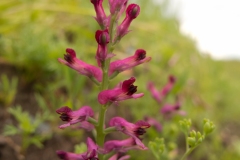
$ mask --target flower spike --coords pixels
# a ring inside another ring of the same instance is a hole
[[[115,117],[110,120],[109,125],[112,127],[116,127],[117,130],[123,133],[132,137],[135,141],[136,145],[137,145],[142,149],[147,149],[143,143],[141,141],[140,136],[146,133],[145,129],[149,128],[150,126],[150,124],[146,122],[141,120],[142,121],[137,121],[135,124],[131,123],[120,117]]]
[[[126,80],[122,83],[120,83],[117,87],[113,88],[115,89],[105,90],[99,93],[98,98],[99,103],[101,104],[105,104],[109,102],[115,102],[124,100],[132,98],[134,98],[134,99],[142,97],[144,95],[143,93],[135,94],[134,94],[137,90],[137,86],[134,86],[133,83],[135,82],[135,78],[133,77],[129,78],[131,79]]]
[[[146,57],[146,51],[142,49],[138,49],[138,51],[137,49],[134,55],[122,60],[118,60],[111,63],[110,66],[109,74],[110,76],[115,72],[119,73],[126,70],[130,69],[136,66],[149,61],[151,60],[151,57]]]
[[[62,107],[56,110],[57,113],[60,114],[60,119],[61,117],[62,121],[66,121],[69,122],[58,127],[61,129],[65,128],[71,125],[75,124],[79,122],[83,122],[88,120],[86,119],[89,117],[93,117],[94,113],[90,106],[84,106],[79,109],[80,110],[72,111],[69,107],[65,106],[63,107]],[[84,125],[86,125],[85,123]]]
[[[102,80],[102,73],[101,69],[97,67],[86,63],[77,58],[76,57],[76,53],[73,49],[67,48],[66,50],[67,54],[64,55],[64,60],[60,58],[58,58],[58,61],[63,64],[64,64],[80,73],[81,74],[87,76],[91,79],[95,78],[98,82],[101,82]]]

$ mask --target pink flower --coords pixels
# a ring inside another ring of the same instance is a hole
[[[103,0],[91,0],[91,2],[94,6],[96,14],[96,17],[95,18],[99,25],[103,27],[103,25],[106,29],[107,27],[108,20],[103,8],[102,4]]]
[[[83,121],[83,123],[82,121],[78,127],[79,128],[85,129],[87,131],[91,131],[96,127],[90,123],[86,121]]]
[[[146,122],[141,120],[142,121],[137,121],[135,124],[131,123],[120,117],[115,117],[110,120],[109,125],[112,127],[116,127],[117,130],[125,134],[130,136],[135,140],[135,144],[139,146],[141,150],[142,149],[147,149],[143,143],[141,141],[140,136],[146,133],[145,129],[149,128],[150,126],[151,125]]]
[[[167,84],[165,85],[161,91],[159,91],[157,90],[152,82],[149,82],[147,87],[150,91],[152,95],[153,98],[159,103],[161,103],[164,97],[166,97],[169,92],[170,92],[173,87],[174,84],[176,80],[177,79],[173,76],[169,76],[169,78],[167,79],[169,79]]]
[[[174,76],[170,75],[168,79],[168,82],[161,91],[161,93],[160,91],[161,95],[165,96],[172,90],[174,83],[175,85],[176,78]]]
[[[113,14],[118,13],[118,18],[122,13],[122,11],[123,13],[125,9],[128,2],[128,0],[109,0],[110,11],[111,15],[115,15]]]
[[[99,93],[98,98],[99,103],[101,104],[105,104],[109,102],[115,102],[124,100],[132,98],[134,98],[134,99],[142,97],[144,95],[143,93],[135,94],[134,94],[137,90],[137,86],[134,86],[133,83],[135,82],[135,78],[133,77],[129,78],[131,79],[126,80],[122,83],[121,83],[116,87],[113,89],[105,90]]]
[[[151,57],[146,57],[146,51],[142,49],[138,49],[138,51],[137,49],[134,55],[122,60],[118,60],[111,63],[110,66],[109,75],[111,75],[115,72],[119,72],[117,73],[124,71],[128,69],[130,69],[136,66],[149,61],[151,60]]]
[[[107,51],[107,45],[109,42],[110,39],[107,28],[106,30],[97,30],[95,36],[96,42],[97,40],[98,46],[96,55],[97,63],[98,61],[98,66],[101,67],[102,62],[106,60],[108,58],[110,58],[114,55],[112,54],[108,54]]]
[[[123,140],[113,140],[105,142],[104,147],[104,152],[102,153],[107,154],[113,151],[119,153],[123,153],[129,151],[127,150],[136,149],[148,149],[146,148],[141,148],[137,145],[136,144],[135,139],[131,137],[132,138],[130,138]]]
[[[107,154],[113,151],[118,152],[124,152],[128,151],[128,150],[133,148],[136,144],[134,139],[132,137],[124,140],[112,140],[105,142],[104,147],[104,154]]]
[[[94,143],[92,139],[88,137],[87,140],[87,148],[88,148],[87,152],[80,154],[70,153],[72,152],[58,151],[56,152],[59,158],[60,158],[64,160],[91,160],[89,159],[94,160],[98,160],[97,155],[98,146]]]
[[[143,119],[151,125],[151,127],[153,127],[159,132],[163,131],[162,130],[162,125],[155,119],[150,117],[146,117]]]
[[[139,5],[135,4],[130,4],[127,8],[126,12],[126,16],[122,23],[117,27],[117,39],[120,39],[130,31],[128,29],[133,19],[134,19],[138,16],[140,12],[140,8]]]
[[[79,109],[80,110],[72,111],[69,107],[65,106],[63,107],[62,107],[56,110],[57,113],[60,114],[60,119],[61,117],[62,121],[66,121],[69,122],[58,127],[61,129],[65,128],[73,124],[75,124],[79,122],[83,122],[88,120],[86,119],[89,117],[93,117],[94,113],[90,106],[84,106]]]
[[[147,87],[151,94],[154,99],[159,103],[161,103],[162,99],[162,98],[159,92],[152,82],[149,82],[147,86]]]
[[[180,115],[185,116],[186,114],[186,112],[185,111],[181,111],[180,108],[181,106],[179,101],[176,102],[176,103],[172,105],[173,104],[166,104],[162,107],[160,111],[164,116],[166,118],[171,118],[172,115],[176,113]]]
[[[64,60],[60,58],[58,58],[58,61],[61,63],[66,65],[75,70],[81,74],[89,77],[90,78],[94,78],[98,81],[101,82],[102,80],[102,73],[101,69],[97,67],[86,63],[77,58],[76,59],[76,54],[74,50],[69,48],[66,49],[67,54],[64,55]]]

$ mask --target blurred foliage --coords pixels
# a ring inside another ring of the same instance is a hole
[[[42,142],[47,139],[51,138],[51,132],[49,132],[48,125],[43,122],[49,119],[48,114],[42,114],[38,113],[35,117],[33,117],[27,112],[22,111],[21,106],[17,106],[15,107],[9,108],[9,113],[11,113],[17,121],[19,126],[15,127],[14,125],[7,125],[5,126],[3,134],[6,135],[14,135],[18,134],[21,135],[22,140],[21,151],[24,153],[28,147],[32,144],[36,145],[37,147],[42,148],[43,146]]]
[[[239,145],[240,138],[238,134],[240,124],[238,117],[240,112],[239,103],[240,78],[239,71],[240,62],[236,61],[216,61],[206,54],[199,51],[194,41],[180,31],[180,23],[176,16],[168,11],[168,1],[157,6],[153,1],[135,0],[141,7],[141,13],[137,19],[133,21],[130,33],[125,36],[117,48],[113,60],[120,59],[133,54],[137,48],[144,48],[152,59],[149,63],[123,73],[112,80],[111,86],[115,86],[118,82],[129,78],[132,74],[137,77],[136,83],[139,92],[144,92],[145,96],[140,99],[123,102],[118,106],[111,106],[108,119],[116,115],[125,115],[128,109],[128,119],[142,119],[144,115],[160,117],[160,108],[152,98],[146,88],[146,83],[151,80],[160,88],[166,83],[169,74],[177,76],[177,82],[171,93],[166,100],[173,103],[177,94],[182,100],[182,109],[187,112],[186,118],[192,119],[193,126],[196,130],[200,130],[203,117],[213,120],[217,127],[215,132],[209,136],[210,138],[191,154],[191,159],[209,159],[213,160],[240,159]],[[96,99],[98,92],[98,88],[90,83],[89,79],[56,62],[58,57],[62,58],[66,48],[74,48],[77,53],[77,57],[91,64],[96,65],[95,56],[97,45],[94,37],[95,31],[99,28],[93,17],[95,13],[91,3],[85,0],[0,0],[0,63],[16,66],[17,71],[21,76],[21,83],[26,87],[34,86],[39,107],[46,110],[46,114],[50,117],[54,116],[56,108],[67,105],[74,109],[84,105],[91,105],[97,113],[99,104]],[[182,117],[177,115],[170,121],[164,121],[159,118],[164,127],[163,132],[159,133],[150,129],[145,141],[153,141],[157,137],[166,137],[165,144],[168,149],[174,148],[170,142],[174,140],[178,144],[177,148],[184,148],[184,141],[175,125]],[[152,153],[145,151],[132,151],[132,157],[139,160],[153,157]],[[184,151],[173,149],[172,156]],[[107,1],[105,0],[103,5],[107,6]],[[12,134],[17,130],[13,127]],[[0,67],[0,77],[2,72]]]
[[[1,78],[0,81],[0,102],[1,106],[6,107],[10,106],[13,102],[15,98],[17,90],[18,79],[15,77],[12,78],[12,80],[9,80],[7,76],[8,75],[2,74],[0,78]]]

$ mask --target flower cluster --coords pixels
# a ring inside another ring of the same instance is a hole
[[[160,110],[160,112],[163,116],[166,120],[167,119],[171,118],[172,115],[177,113],[178,114],[183,115],[187,114],[185,112],[180,110],[181,106],[180,100],[177,96],[176,101],[174,104],[171,104],[165,103],[165,100],[167,96],[171,91],[176,81],[176,79],[174,76],[170,75],[168,78],[168,81],[166,85],[160,90],[159,90],[154,86],[153,82],[149,82],[147,86],[147,87],[151,94],[153,98],[158,104],[160,106],[162,106]],[[162,130],[162,126],[156,119],[149,117],[146,116],[145,119],[147,122],[153,126],[154,126],[157,131],[161,131]]]
[[[133,85],[137,78],[132,77],[119,83],[117,86],[112,89],[108,88],[110,79],[112,79],[120,73],[151,60],[151,57],[147,57],[145,49],[137,49],[133,55],[124,59],[111,62],[111,58],[116,55],[113,54],[114,48],[127,33],[129,33],[129,27],[132,22],[140,14],[140,7],[136,4],[128,4],[128,0],[109,0],[110,14],[107,16],[102,4],[104,0],[90,0],[94,7],[96,14],[95,19],[101,28],[101,30],[96,30],[95,37],[97,44],[97,48],[95,57],[98,65],[96,66],[87,63],[77,58],[76,53],[73,49],[67,48],[63,59],[59,58],[58,61],[63,64],[75,70],[80,74],[88,77],[102,89],[98,95],[98,101],[100,105],[99,115],[95,116],[94,112],[90,106],[84,106],[74,111],[67,106],[62,107],[55,111],[60,115],[61,120],[67,122],[59,126],[60,130],[73,125],[79,124],[79,128],[83,128],[89,131],[96,130],[96,143],[90,138],[87,139],[87,151],[81,154],[77,154],[63,151],[57,151],[58,157],[65,160],[102,160],[104,154],[111,154],[110,160],[128,159],[130,157],[126,152],[131,149],[135,149],[146,150],[147,148],[142,141],[142,136],[146,133],[146,129],[150,127],[150,125],[147,121],[140,120],[135,123],[128,122],[128,121],[121,117],[114,117],[110,120],[109,125],[105,125],[105,117],[106,111],[111,104],[117,102],[129,99],[136,99],[145,95],[142,93],[137,93],[137,86]],[[112,140],[105,142],[105,135],[114,131],[120,132],[128,136],[128,138],[123,140]],[[119,19],[122,15],[125,11],[126,15],[122,22],[118,23]],[[98,119],[93,118],[98,116]],[[163,94],[168,91],[166,90]]]

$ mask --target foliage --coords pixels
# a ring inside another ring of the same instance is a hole
[[[8,78],[4,73],[2,76],[1,74],[0,89],[0,101],[1,107],[3,104],[3,107],[7,107],[11,105],[14,100],[17,90],[18,80],[16,77],[13,77],[11,81]]]
[[[17,121],[18,122],[18,126],[16,127],[13,125],[6,125],[4,129],[4,135],[13,135],[20,134],[22,138],[22,147],[21,149],[23,153],[24,153],[27,148],[32,144],[36,145],[38,147],[42,148],[43,146],[42,142],[47,139],[50,138],[50,134],[46,128],[44,121],[49,119],[48,114],[49,113],[43,114],[38,113],[35,117],[33,117],[27,112],[22,111],[22,110],[21,106],[17,106],[15,107],[9,108],[9,113],[11,113]]]

